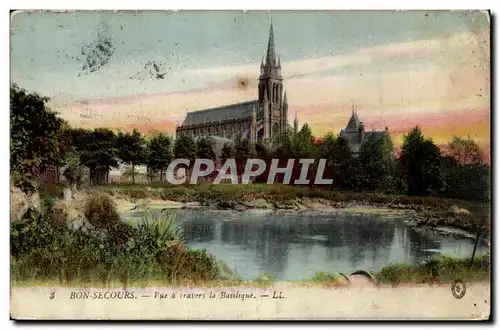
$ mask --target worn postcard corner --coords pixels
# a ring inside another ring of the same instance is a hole
[[[11,11],[10,32],[10,237],[11,319],[22,320],[488,320],[491,304],[490,270],[491,266],[490,15],[489,11],[49,11]]]

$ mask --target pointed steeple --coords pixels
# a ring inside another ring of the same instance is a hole
[[[352,109],[352,114],[350,119],[345,129],[345,131],[354,132],[354,131],[358,131],[361,122],[358,116],[355,108],[353,104]]]
[[[293,125],[294,133],[297,134],[298,132],[298,125],[297,110],[295,110],[295,117]]]
[[[271,23],[269,35],[268,45],[266,61],[266,65],[271,66],[277,65],[276,64],[276,56],[275,51],[274,40],[273,25],[272,20],[271,18]]]
[[[284,100],[283,102],[286,106],[288,104],[287,100],[287,96],[286,91],[285,89],[284,96]]]

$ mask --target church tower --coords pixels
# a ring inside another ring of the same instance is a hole
[[[274,41],[273,25],[271,21],[266,58],[261,63],[261,67],[259,81],[259,103],[262,111],[264,131],[263,137],[265,141],[270,142],[279,135],[286,131],[287,127],[286,121],[284,120],[287,116],[284,112],[288,110],[288,105],[285,106],[287,100],[283,98],[283,79],[281,73],[281,65],[280,58],[276,57]]]

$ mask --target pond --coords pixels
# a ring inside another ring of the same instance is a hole
[[[311,279],[316,272],[340,272],[347,273],[361,269],[375,272],[388,265],[398,263],[416,264],[425,261],[439,253],[456,258],[469,258],[472,254],[474,243],[474,235],[444,228],[439,230],[425,229],[408,225],[403,217],[386,219],[375,214],[324,213],[316,212],[279,214],[275,213],[252,211],[242,211],[176,210],[177,218],[183,229],[187,244],[192,248],[205,249],[227,264],[236,275],[245,280],[253,280],[263,274],[275,276],[279,280],[302,280]],[[482,241],[478,246],[477,254],[488,251],[488,246]]]

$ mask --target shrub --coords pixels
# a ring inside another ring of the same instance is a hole
[[[339,278],[337,275],[329,273],[323,272],[316,272],[314,276],[313,277],[313,282],[320,282],[318,283],[325,282],[337,282]]]
[[[263,284],[267,285],[272,284],[275,280],[276,282],[276,277],[273,275],[269,275],[263,274],[265,275],[259,275],[255,281],[256,282],[260,284]]]
[[[205,250],[188,250],[179,242],[174,242],[167,247],[167,248],[160,252],[157,259],[162,268],[166,271],[168,277],[173,281],[179,281],[188,280],[196,282],[203,281],[211,281],[216,279],[220,276],[220,271],[218,267],[217,261],[214,256],[210,254]]]
[[[99,194],[99,195],[91,197],[87,202],[84,208],[84,214],[90,223],[97,228],[102,229],[106,229],[110,228],[117,223],[121,221],[115,205],[109,196],[103,194]]]
[[[138,230],[156,244],[155,245],[159,249],[166,247],[170,241],[178,241],[184,244],[185,239],[182,233],[182,229],[179,225],[175,223],[175,213],[159,212],[148,212],[143,217],[141,223],[138,224]]]

